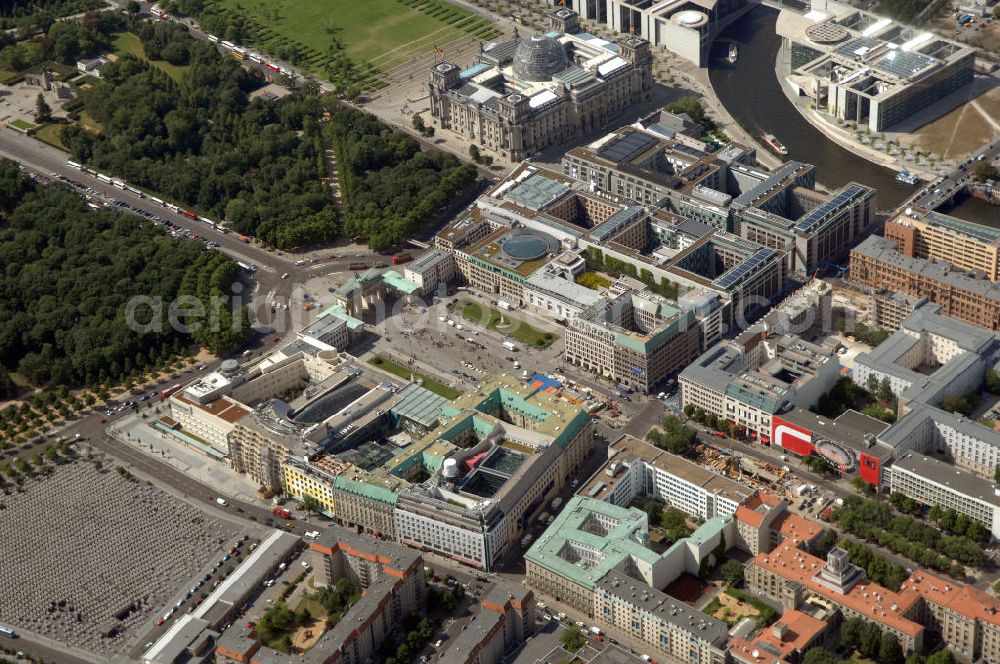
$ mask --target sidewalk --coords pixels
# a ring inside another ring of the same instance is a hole
[[[214,462],[199,453],[189,450],[153,430],[150,425],[151,421],[159,416],[151,409],[146,412],[148,419],[144,420],[138,415],[128,416],[117,422],[106,432],[121,443],[151,457],[167,463],[183,473],[214,488],[217,493],[242,502],[263,507],[270,507],[270,502],[257,498],[256,493],[257,485],[245,476],[235,472],[222,462]]]

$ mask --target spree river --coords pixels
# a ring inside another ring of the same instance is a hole
[[[781,90],[774,69],[781,38],[774,33],[778,10],[762,5],[751,10],[723,32],[714,44],[710,73],[710,79],[717,95],[728,111],[745,130],[756,137],[771,132],[788,148],[788,158],[815,165],[819,182],[832,190],[852,180],[876,188],[879,209],[895,207],[915,191],[914,187],[896,182],[895,171],[874,164],[839,146],[803,118]],[[739,44],[739,57],[734,65],[726,60],[730,41]]]

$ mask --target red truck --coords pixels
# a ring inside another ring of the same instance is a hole
[[[408,253],[403,253],[392,256],[392,265],[398,265],[406,263],[412,260],[412,256]]]
[[[272,514],[279,517],[287,519],[291,519],[292,515],[290,510],[280,507],[276,507],[272,509]]]
[[[175,384],[175,385],[160,392],[161,398],[165,399],[182,388],[181,384]]]
[[[349,270],[366,270],[368,267],[367,263],[359,262],[349,263]]]
[[[193,220],[198,220],[198,215],[194,212],[184,209],[180,209],[179,212],[181,215]]]

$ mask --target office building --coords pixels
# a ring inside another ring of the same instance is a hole
[[[762,630],[750,640],[735,636],[730,639],[729,655],[734,663],[741,664],[788,664],[801,661],[805,652],[814,647],[824,647],[829,635],[829,626],[827,622],[799,610],[791,610],[784,613],[776,623]]]
[[[948,262],[958,268],[980,273],[990,281],[1000,280],[1000,229],[964,221],[955,217],[935,211],[929,211],[910,207],[885,224],[884,237],[894,242],[896,250],[906,256]]]
[[[664,451],[632,436],[624,435],[609,445],[607,462],[578,490],[579,495],[608,502],[622,507],[631,505],[636,498],[656,499],[693,516],[705,519],[717,517],[732,517],[738,508],[753,492],[750,488],[682,457]]]
[[[429,480],[400,489],[395,509],[395,532],[400,541],[490,572],[521,536],[530,519],[542,510],[546,500],[560,491],[571,474],[591,449],[594,425],[589,415],[577,406],[504,374],[482,383],[476,391],[465,394],[444,408],[441,425],[426,437],[453,448]]]
[[[533,274],[526,280],[523,291],[525,306],[530,310],[550,317],[559,322],[570,320],[600,301],[602,297],[599,292],[578,284],[553,262]]]
[[[619,282],[609,288],[609,293],[571,319],[566,330],[564,357],[567,362],[643,393],[651,392],[669,376],[697,357],[700,349],[700,334],[693,311],[682,311],[662,297],[645,290],[637,291]]]
[[[886,485],[888,467],[895,455],[895,448],[878,441],[878,437],[889,428],[889,424],[850,409],[833,420],[801,408],[796,408],[773,416],[772,423],[771,444],[799,456],[819,456],[825,459],[841,474],[856,475],[876,488]]]
[[[876,209],[876,193],[874,189],[855,182],[848,183],[828,195],[797,183],[805,169],[802,164],[788,162],[772,175],[754,187],[734,198],[732,203],[734,231],[742,237],[767,247],[784,251],[788,273],[806,276],[845,257],[874,221]]]
[[[678,379],[683,407],[690,406],[737,425],[746,435],[770,443],[774,428],[773,418],[791,407],[809,408],[815,405],[821,396],[829,390],[840,376],[837,355],[833,350],[807,342],[791,335],[769,335],[763,326],[753,326],[732,341],[712,347],[682,371]]]
[[[632,105],[649,99],[652,91],[652,59],[649,42],[637,37],[630,37],[615,44],[579,32],[579,16],[568,8],[558,8],[551,13],[553,32],[484,45],[477,61],[464,71],[451,62],[438,62],[432,66],[429,86],[431,115],[435,124],[463,135],[482,149],[495,152],[513,161],[521,160],[548,146],[560,144],[578,135],[585,135],[609,123]]]
[[[779,15],[775,31],[783,38],[779,60],[785,67],[786,84],[793,87],[798,95],[808,98],[812,108],[829,115],[831,119],[853,123],[872,132],[882,132],[909,119],[938,101],[972,82],[975,49],[964,44],[872,14],[843,5],[842,12],[829,8],[835,3],[829,3],[821,11],[819,7],[806,13],[784,9]]]
[[[628,33],[648,39],[654,46],[663,48],[685,59],[699,67],[708,67],[711,44],[722,28],[752,5],[744,0],[727,0],[723,2],[712,2],[707,0],[652,2],[645,0],[612,0],[605,2],[595,2],[591,0],[560,0],[557,4],[572,8],[584,18],[598,22],[616,33]]]
[[[983,477],[992,478],[996,466],[1000,461],[1000,433],[960,414],[946,411],[941,407],[946,397],[964,395],[979,390],[987,369],[995,367],[1000,356],[1000,336],[943,315],[939,305],[923,303],[901,324],[899,329],[873,350],[856,356],[852,380],[865,387],[886,385],[898,399],[898,421],[876,436],[878,445],[892,450],[892,455],[897,458],[910,451],[926,454],[943,453],[958,465]]]
[[[943,314],[989,330],[1000,330],[1000,286],[988,280],[971,276],[966,269],[957,269],[949,263],[907,256],[899,252],[893,240],[871,235],[851,251],[849,278],[852,282],[875,289],[891,291],[929,300],[940,305]]]
[[[720,517],[709,519],[688,537],[678,541],[660,555],[647,547],[649,534],[646,514],[639,509],[621,507],[601,500],[577,496],[571,498],[552,524],[526,554],[526,584],[538,592],[563,602],[584,613],[599,625],[641,643],[667,661],[689,661],[724,664],[728,628],[723,622],[704,614],[658,590],[685,573],[695,574],[705,561],[716,562],[712,552],[724,542],[732,540],[732,520]]]
[[[1000,497],[994,483],[947,462],[917,453],[911,452],[896,460],[891,467],[891,491],[900,493],[925,505],[951,509],[970,518],[984,526],[994,538],[1000,538]]]
[[[911,403],[938,406],[947,395],[963,395],[978,389],[982,382],[986,368],[993,366],[1000,355],[1000,335],[982,330],[944,315],[939,305],[925,304],[913,312],[901,325],[899,330],[870,352],[860,354],[856,357],[853,379],[859,386],[877,385],[887,380],[893,394],[899,399],[898,413],[901,417],[910,411]]]
[[[791,160],[771,173],[755,167],[755,150],[733,143],[714,151],[701,141],[670,131],[655,122],[642,129],[633,126],[622,128],[588,145],[571,149],[562,157],[562,174],[588,184],[592,191],[623,201],[634,201],[644,205],[662,205],[674,213],[782,253],[787,272],[805,276],[845,255],[874,221],[876,202],[874,189],[852,182],[828,195],[815,190],[815,167]]]
[[[917,569],[895,592],[869,581],[864,570],[850,563],[847,552],[838,548],[831,549],[825,561],[803,550],[791,539],[771,551],[758,553],[747,565],[745,578],[748,590],[781,605],[784,612],[820,605],[836,611],[841,619],[855,617],[876,623],[883,632],[896,635],[905,653],[920,650],[927,641],[927,632],[932,631],[945,636],[945,645],[959,656],[971,660],[996,661],[1000,656],[1000,602],[983,591]]]
[[[914,296],[884,289],[865,289],[869,291],[867,300],[868,324],[879,328],[890,333],[897,331],[903,321],[917,308],[928,302],[927,298]]]
[[[410,262],[405,264],[403,271],[403,276],[418,286],[416,294],[425,297],[432,295],[440,286],[445,285],[454,280],[457,275],[457,270],[453,258],[450,254],[432,249]]]
[[[777,334],[804,336],[812,329],[825,333],[833,329],[832,314],[832,288],[825,280],[814,278],[791,293],[760,320],[766,326],[768,331]]]

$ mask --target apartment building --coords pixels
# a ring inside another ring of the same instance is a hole
[[[448,648],[448,657],[457,664],[498,664],[503,661],[505,656],[525,642],[535,632],[535,602],[533,593],[522,584],[500,579],[496,582],[490,590],[480,601],[475,621],[469,623]]]
[[[989,330],[1000,331],[1000,286],[988,280],[972,277],[966,269],[957,269],[948,262],[932,262],[928,259],[906,256],[898,251],[893,240],[871,235],[851,251],[849,279],[855,283],[875,289],[887,290],[929,300],[941,306],[943,314]]]
[[[324,556],[325,583],[330,586],[343,578],[363,591],[359,600],[353,604],[335,625],[325,631],[307,651],[293,656],[294,660],[306,664],[365,664],[377,656],[381,643],[399,628],[405,615],[420,611],[425,602],[427,590],[422,557],[411,549],[357,534],[343,528],[330,528],[309,546]],[[239,664],[292,661],[291,657],[262,644],[249,627],[231,626],[218,640],[215,654],[220,664]]]
[[[580,32],[579,15],[564,6],[553,11],[550,19],[554,32],[487,44],[479,53],[478,61],[465,70],[450,62],[438,62],[431,67],[430,94],[431,117],[437,125],[468,137],[482,149],[493,151],[514,161],[521,160],[548,146],[561,144],[578,134],[584,135],[608,123],[632,105],[650,99],[652,87],[652,59],[649,42],[637,36],[627,38],[613,44]]]
[[[683,602],[655,588],[638,582],[623,570],[613,570],[597,581],[594,596],[594,617],[618,633],[625,634],[630,639],[646,644],[655,655],[667,662],[702,664],[726,664],[727,660],[728,627],[725,623],[695,610]]]
[[[696,357],[700,349],[700,334],[693,311],[682,311],[663,298],[648,291],[637,291],[618,281],[609,290],[609,294],[581,312],[570,321],[566,331],[564,357],[567,362],[644,393],[652,391],[668,377]]]
[[[962,269],[981,272],[989,281],[1000,281],[1000,230],[988,226],[967,222],[952,216],[934,211],[925,211],[918,208],[909,208],[885,224],[884,237],[894,242],[896,250],[906,256],[948,262]]]
[[[624,435],[609,445],[608,460],[578,491],[579,495],[608,502],[620,506],[628,506],[637,498],[650,498],[660,500],[693,516],[705,519],[717,517],[731,518],[740,506],[753,492],[750,488],[682,457],[664,451],[629,435]]]
[[[891,467],[891,490],[905,495],[925,505],[953,509],[959,514],[963,514],[986,527],[994,538],[1000,538],[1000,497],[994,483],[956,466],[935,458],[912,452],[896,460]]]

